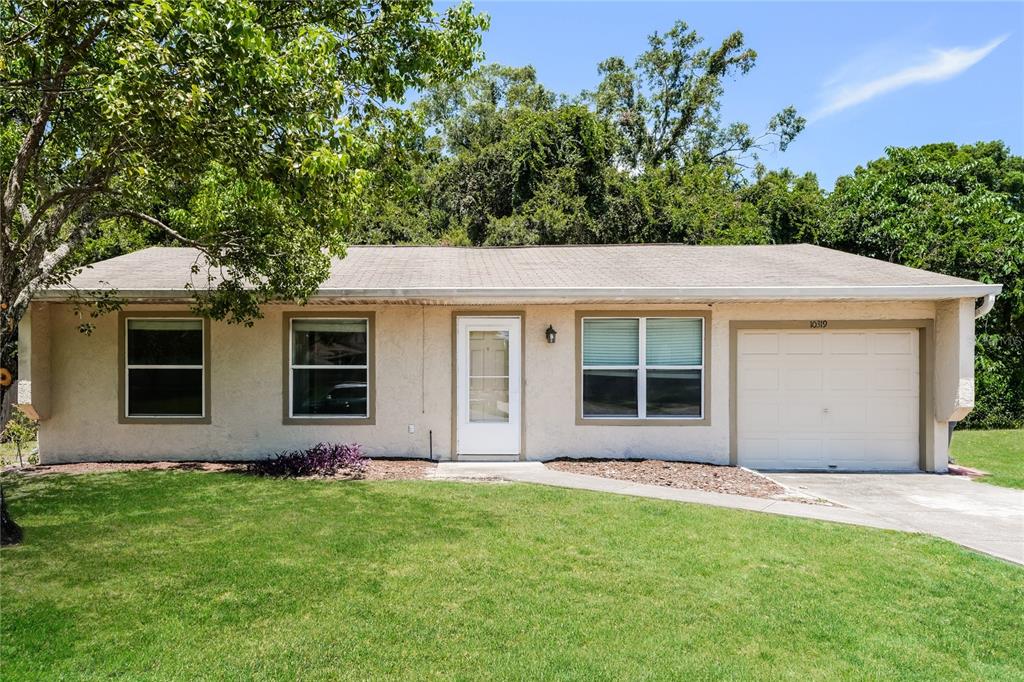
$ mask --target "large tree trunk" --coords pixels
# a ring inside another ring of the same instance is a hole
[[[6,497],[4,493],[2,485],[0,485],[0,545],[6,545],[19,543],[22,539],[23,533],[21,528],[13,519],[10,515],[6,503]]]
[[[0,433],[5,428],[11,415],[11,407],[14,401],[17,371],[16,352],[17,337],[16,330],[18,320],[12,315],[9,307],[5,305],[0,312],[0,366],[10,372],[11,381],[9,385],[0,385],[0,417]],[[10,515],[2,485],[0,483],[0,545],[16,544],[22,540],[22,530]]]

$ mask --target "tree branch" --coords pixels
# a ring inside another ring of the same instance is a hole
[[[133,217],[158,228],[180,241],[186,244],[202,251],[208,253],[207,248],[198,241],[186,237],[158,219],[147,214],[141,212],[129,210],[115,212],[114,215],[119,215],[127,217]]]
[[[71,51],[71,55],[65,53],[56,72],[49,81],[50,87],[43,87],[40,104],[19,149],[14,161],[6,183],[0,188],[0,227],[9,232],[15,208],[20,204],[24,188],[25,175],[42,146],[44,134],[52,112],[59,98],[64,79],[81,58],[82,53],[88,50],[106,27],[108,20],[101,20]]]

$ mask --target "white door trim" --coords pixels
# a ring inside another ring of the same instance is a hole
[[[455,313],[453,317],[453,420],[452,459],[457,460],[464,457],[502,459],[522,459],[523,405],[523,315],[512,313],[487,315]],[[470,357],[468,353],[469,335],[471,331],[502,331],[508,333],[508,420],[501,422],[471,422],[469,409],[470,387]]]

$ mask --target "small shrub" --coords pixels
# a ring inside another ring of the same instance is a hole
[[[15,445],[19,466],[24,466],[23,451],[29,444],[37,438],[37,423],[20,410],[13,410],[10,418],[0,435],[3,442],[9,442]]]
[[[251,473],[263,476],[288,477],[333,476],[339,473],[347,473],[354,478],[360,478],[365,472],[368,462],[358,444],[321,443],[305,450],[288,451],[277,454],[268,459],[250,463],[247,470]]]

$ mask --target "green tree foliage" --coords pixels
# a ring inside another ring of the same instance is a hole
[[[766,232],[771,243],[783,243],[818,242],[824,228],[826,215],[825,205],[826,197],[814,174],[809,172],[799,177],[788,169],[768,171],[760,166],[756,170],[756,181],[742,185],[738,193],[744,203],[750,204],[757,214],[760,227]]]
[[[968,425],[992,428],[1024,425],[1024,158],[1012,155],[1001,141],[960,146],[948,143],[912,148],[890,148],[885,156],[839,179],[827,202],[826,230],[819,240],[822,244],[850,252],[961,277],[1002,284],[1004,288],[993,311],[977,323],[977,407],[968,418]]]
[[[155,241],[194,246],[203,254],[194,272],[197,310],[242,323],[259,315],[258,303],[270,299],[301,299],[313,292],[328,272],[330,255],[343,253],[342,239],[356,197],[375,175],[404,164],[402,149],[418,130],[414,113],[399,105],[409,89],[443,84],[463,75],[475,62],[485,19],[463,4],[436,15],[429,0],[375,2],[368,0],[33,0],[0,4],[0,248],[0,328],[3,332],[3,367],[13,370],[14,329],[34,291],[65,279],[71,270],[92,258]]]
[[[760,225],[754,207],[739,198],[731,167],[718,164],[691,164],[682,168],[674,162],[638,175],[622,173],[616,175],[608,202],[608,213],[604,218],[608,226],[609,242],[634,243],[669,242],[691,244],[706,244],[769,243],[771,234]]]
[[[23,451],[29,444],[37,438],[37,423],[19,410],[15,410],[0,434],[0,441],[14,444],[19,466],[24,466]]]
[[[793,107],[787,107],[771,118],[763,132],[755,135],[747,123],[722,124],[720,113],[725,81],[748,72],[755,66],[756,51],[745,47],[742,33],[737,31],[728,36],[717,48],[702,47],[704,40],[681,20],[664,34],[654,33],[648,37],[648,49],[637,58],[632,66],[619,56],[602,61],[598,68],[602,80],[594,92],[587,94],[599,114],[614,123],[620,133],[617,159],[629,169],[655,168],[673,159],[681,163],[717,162],[741,163],[743,159],[771,146],[784,150],[806,124]]]
[[[97,2],[4,3],[0,18],[4,122],[0,128],[0,168],[6,170],[0,214],[2,261],[0,288],[10,316],[18,317],[32,292],[64,275],[76,249],[106,223],[108,236],[130,224],[202,250],[217,286],[197,292],[199,306],[217,316],[243,320],[259,313],[255,303],[270,298],[300,298],[313,291],[326,272],[329,253],[340,254],[348,207],[369,171],[393,159],[415,126],[411,113],[395,105],[409,89],[452,80],[473,64],[484,20],[462,4],[437,17],[428,0],[393,3],[341,0],[276,1],[220,0]],[[240,291],[243,279],[257,286],[253,292]]]
[[[583,243],[605,241],[598,218],[603,212],[607,177],[612,170],[613,130],[589,108],[557,98],[537,83],[534,70],[491,66],[479,71],[460,86],[436,89],[416,106],[438,132],[420,145],[419,192],[396,194],[390,185],[369,193],[371,200],[364,203],[362,239],[374,241],[418,241],[424,238],[446,242],[497,245],[551,243]],[[384,222],[405,214],[389,226]]]

